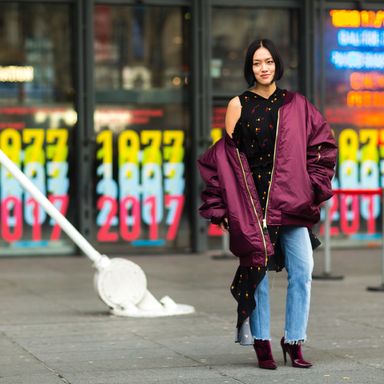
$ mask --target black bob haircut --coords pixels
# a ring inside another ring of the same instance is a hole
[[[276,47],[272,41],[268,39],[256,39],[248,47],[245,59],[244,68],[244,76],[247,83],[251,86],[255,84],[256,80],[253,71],[253,58],[255,51],[261,47],[266,48],[270,52],[273,59],[275,63],[275,72],[274,81],[278,81],[282,78],[284,71],[284,65],[281,57]]]

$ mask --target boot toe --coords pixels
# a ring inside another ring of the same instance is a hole
[[[275,361],[273,360],[269,360],[265,361],[259,362],[259,367],[263,369],[266,369],[273,370],[277,369],[277,365]]]
[[[294,360],[293,359],[292,365],[293,367],[302,368],[308,368],[312,367],[312,363],[308,362],[304,360],[298,359]]]

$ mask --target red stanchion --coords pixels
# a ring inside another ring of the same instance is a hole
[[[373,189],[333,189],[333,193],[336,195],[342,195],[340,194],[351,195],[381,195],[383,190],[382,188],[377,188]]]

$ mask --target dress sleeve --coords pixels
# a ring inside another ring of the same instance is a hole
[[[315,203],[319,204],[333,196],[331,182],[335,172],[336,159],[337,153],[337,147],[335,138],[330,126],[321,114],[309,101],[308,114],[310,129],[307,147],[307,169],[315,194]]]

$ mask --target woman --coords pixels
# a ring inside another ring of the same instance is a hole
[[[268,39],[254,40],[248,48],[243,72],[250,88],[229,102],[226,115],[226,135],[199,158],[198,166],[206,187],[202,194],[203,204],[200,208],[200,214],[230,233],[230,250],[239,258],[240,263],[230,290],[238,303],[237,340],[242,345],[253,344],[260,368],[273,369],[277,368],[271,349],[268,270],[280,270],[285,266],[288,276],[284,335],[280,341],[285,363],[287,352],[293,367],[309,368],[312,364],[303,358],[301,346],[306,339],[313,265],[313,250],[319,243],[311,231],[312,226],[320,220],[319,205],[332,196],[331,181],[334,174],[337,147],[330,127],[316,108],[303,95],[278,88],[276,82],[283,76],[283,62],[274,44]]]

